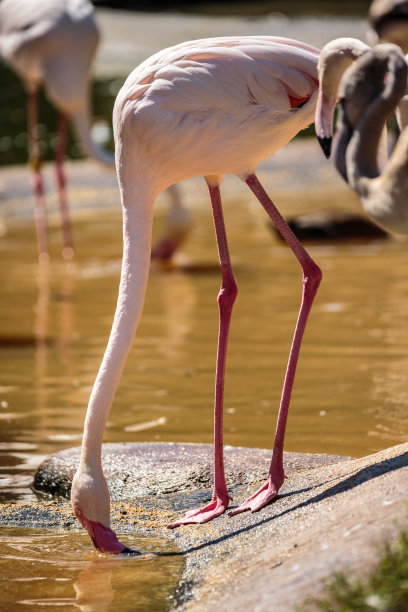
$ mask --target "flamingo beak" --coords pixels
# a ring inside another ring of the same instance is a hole
[[[331,155],[332,138],[330,137],[318,137],[318,140],[321,147],[324,153],[326,158],[329,159]]]
[[[327,159],[330,159],[333,133],[333,129],[334,113],[336,105],[336,99],[329,101],[327,97],[323,93],[321,89],[319,89],[316,108],[315,119],[315,132],[321,147]]]
[[[106,553],[139,555],[141,553],[127,547],[119,541],[114,531],[98,522],[92,521],[85,516],[80,509],[76,508],[75,510],[75,514],[78,520],[88,533],[96,549]]]

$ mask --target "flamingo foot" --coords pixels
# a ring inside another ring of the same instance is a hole
[[[228,506],[230,497],[228,496],[218,496],[212,499],[212,501],[207,505],[201,508],[188,511],[184,518],[178,520],[168,525],[169,530],[184,524],[199,524],[207,522],[223,514]]]
[[[246,511],[250,511],[254,512],[258,511],[273,501],[276,497],[285,477],[277,479],[272,479],[272,476],[269,476],[268,480],[252,495],[237,508],[228,513],[230,517]]]
[[[77,508],[75,511],[75,515],[81,524],[87,531],[93,543],[95,548],[105,553],[108,552],[118,554],[122,553],[139,555],[140,553],[127,547],[119,541],[114,531],[98,522],[93,521],[89,519]]]

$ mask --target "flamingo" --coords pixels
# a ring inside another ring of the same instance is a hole
[[[236,174],[253,192],[291,248],[303,271],[303,293],[284,382],[268,479],[259,489],[230,514],[259,510],[275,499],[284,480],[283,445],[290,398],[304,329],[322,276],[320,269],[293,234],[260,183],[255,173],[258,163],[284,145],[300,130],[312,123],[318,89],[317,70],[319,50],[295,40],[266,36],[212,38],[186,42],[161,51],[144,62],[130,74],[116,99],[113,116],[116,151],[116,164],[122,201],[124,249],[118,301],[110,338],[91,395],[86,415],[80,461],[72,485],[71,500],[74,513],[98,549],[115,553],[128,551],[110,527],[109,491],[102,469],[101,452],[105,423],[141,316],[149,270],[153,206],[156,196],[168,185],[203,174],[209,190],[221,269],[222,284],[218,295],[219,315],[219,332],[216,367],[214,414],[214,488],[210,503],[187,514],[169,525],[172,529],[183,524],[204,523],[224,513],[230,501],[224,474],[222,427],[224,384],[229,327],[237,289],[231,265],[221,203],[220,188],[222,176],[228,173]]]
[[[83,151],[105,165],[111,166],[114,162],[113,156],[103,150],[92,140],[91,133],[89,101],[89,80],[91,64],[99,42],[99,33],[92,4],[87,0],[43,0],[39,3],[34,0],[2,0],[0,4],[0,54],[21,78],[28,93],[28,114],[29,158],[33,174],[33,188],[36,202],[35,211],[39,259],[48,259],[49,255],[46,221],[44,190],[41,171],[42,166],[38,133],[38,90],[43,83],[50,100],[60,111],[56,157],[56,180],[58,188],[64,241],[63,255],[70,259],[73,254],[73,243],[71,222],[65,193],[66,181],[63,169],[63,161],[66,142],[67,116],[72,123]]]
[[[371,28],[369,34],[370,41],[374,44],[381,42],[391,42],[400,46],[404,53],[408,52],[408,0],[374,0],[370,6],[368,14],[368,20]]]
[[[318,63],[319,85],[319,89],[316,107],[315,120],[315,131],[319,142],[327,158],[330,158],[333,130],[333,123],[335,107],[338,101],[338,92],[340,83],[342,76],[348,67],[352,65],[354,61],[370,49],[368,45],[355,38],[342,37],[331,41],[324,46],[321,52]]]
[[[408,0],[374,0],[370,7],[368,16],[371,29],[369,33],[369,38],[372,43],[376,44],[379,42],[389,42],[398,45],[402,50],[404,54],[408,54]],[[397,120],[400,131],[408,124],[408,95],[405,95],[398,104],[396,111]]]
[[[340,84],[341,112],[338,120],[334,152],[336,166],[345,179],[359,196],[363,207],[373,221],[391,233],[408,234],[408,210],[406,204],[408,189],[407,167],[408,163],[408,126],[403,130],[388,162],[381,173],[378,167],[377,152],[382,131],[387,120],[406,91],[408,67],[399,47],[392,44],[381,44],[364,54],[344,74]]]
[[[89,0],[0,0],[0,55],[12,67],[22,80],[28,93],[28,113],[29,159],[33,174],[33,189],[35,197],[35,213],[39,259],[49,259],[44,190],[41,169],[42,165],[38,132],[38,90],[43,84],[50,100],[60,112],[56,156],[56,180],[58,188],[64,245],[63,254],[65,258],[73,257],[73,243],[72,228],[66,196],[66,180],[63,169],[63,162],[66,144],[67,118],[71,121],[83,152],[109,168],[114,168],[114,156],[101,148],[92,140],[89,95],[90,70],[100,39],[100,35],[93,6]],[[187,235],[191,222],[189,212],[182,200],[180,190],[174,185],[169,187],[170,212],[167,217],[166,232],[151,254],[158,259],[169,259]]]
[[[352,38],[338,38],[327,43],[323,48],[320,55],[318,64],[319,88],[315,117],[315,131],[319,142],[326,157],[330,158],[333,133],[333,125],[334,113],[339,97],[339,89],[342,76],[348,68],[363,55],[369,52],[371,48],[366,44],[358,39]],[[404,95],[399,102],[395,110],[399,128],[403,129],[408,123],[408,95]],[[387,143],[386,132],[384,128],[378,152],[380,164],[384,166],[387,156]]]

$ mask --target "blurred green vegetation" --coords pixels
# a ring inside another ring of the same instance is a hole
[[[379,562],[366,579],[360,580],[340,573],[335,574],[326,589],[324,597],[306,602],[301,608],[302,612],[309,610],[325,612],[407,612],[408,608],[408,531],[403,530],[394,546],[386,543]]]

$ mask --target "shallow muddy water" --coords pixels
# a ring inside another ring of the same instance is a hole
[[[90,552],[84,553],[84,544],[87,534],[45,530],[2,528],[0,532],[0,582],[2,594],[2,609],[18,611],[36,609],[93,612],[99,612],[119,610],[126,612],[160,612],[170,608],[174,595],[174,585],[181,576],[182,560],[177,555],[173,555],[171,545],[149,538],[142,538],[130,535],[128,539],[134,548],[143,547],[147,554],[141,556],[117,557]]]
[[[119,207],[75,215],[76,259],[65,264],[60,257],[60,235],[58,222],[51,227],[52,260],[43,266],[36,262],[34,227],[30,219],[11,225],[3,240],[0,309],[0,350],[1,354],[0,391],[2,500],[33,499],[27,484],[32,472],[44,456],[64,448],[79,445],[88,398],[109,334],[116,301],[121,259],[121,215]],[[288,423],[286,450],[361,456],[408,439],[406,416],[408,330],[406,308],[408,294],[407,243],[391,239],[367,243],[312,245],[308,249],[325,274],[305,334]],[[181,264],[169,273],[152,268],[141,324],[108,420],[104,441],[172,441],[211,442],[214,376],[218,321],[217,296],[220,280],[214,234],[204,186],[196,185],[198,204],[193,210],[194,229],[180,256]],[[284,371],[301,294],[301,273],[293,254],[272,234],[264,213],[248,195],[226,198],[225,217],[239,293],[232,319],[225,392],[225,444],[271,448]],[[158,235],[164,210],[159,208],[154,231]],[[279,201],[284,215],[292,204],[284,197]],[[302,210],[315,205],[303,200]]]

